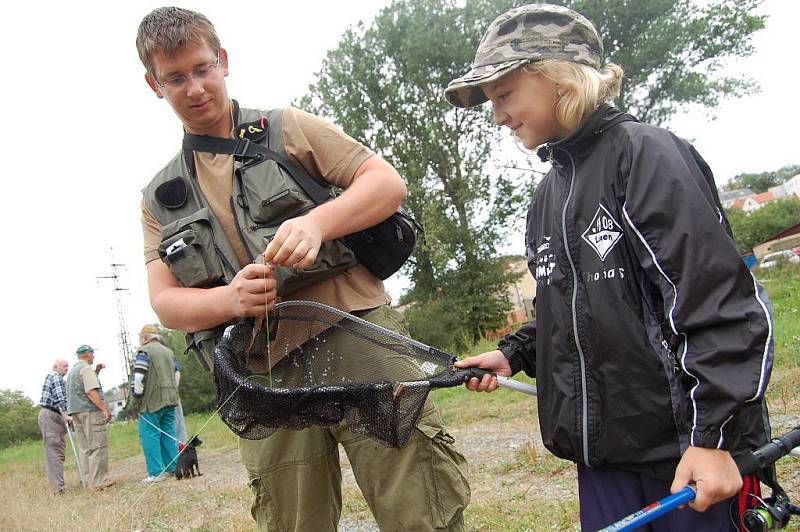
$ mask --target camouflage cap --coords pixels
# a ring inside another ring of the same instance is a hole
[[[480,41],[471,70],[465,75],[450,82],[443,94],[452,105],[465,108],[478,105],[488,100],[479,86],[498,79],[507,73],[527,63],[548,59],[556,59],[576,62],[597,68],[601,67],[603,52],[602,40],[591,22],[577,12],[561,6],[546,4],[532,4],[514,8],[499,16],[492,22]]]

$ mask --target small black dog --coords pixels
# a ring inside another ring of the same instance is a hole
[[[196,434],[189,441],[183,451],[178,458],[176,467],[175,476],[178,480],[202,475],[199,470],[196,448],[203,443]]]

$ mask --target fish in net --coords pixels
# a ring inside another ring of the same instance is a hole
[[[298,430],[312,426],[334,426],[344,422],[352,432],[368,436],[390,447],[405,446],[422,412],[431,389],[458,386],[473,376],[481,377],[486,372],[477,368],[461,369],[453,367],[455,356],[321,303],[302,301],[288,301],[277,304],[269,319],[268,336],[248,319],[228,327],[214,353],[214,372],[221,417],[234,433],[245,439],[264,439],[281,428]],[[513,387],[519,389],[518,385],[535,390],[532,386],[509,380]]]

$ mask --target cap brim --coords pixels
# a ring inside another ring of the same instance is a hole
[[[476,67],[471,70],[465,75],[450,82],[445,90],[444,95],[448,102],[457,107],[467,108],[482,104],[488,100],[481,87],[498,79],[515,69],[527,63],[528,59],[519,59],[496,64]]]

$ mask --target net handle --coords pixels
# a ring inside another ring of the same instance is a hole
[[[478,367],[469,367],[471,368],[460,369],[456,371],[456,375],[464,382],[474,377],[480,380],[485,375],[491,375],[497,378],[497,382],[499,386],[504,387],[533,396],[537,396],[537,388],[530,384],[514,380],[508,377],[500,376]]]

